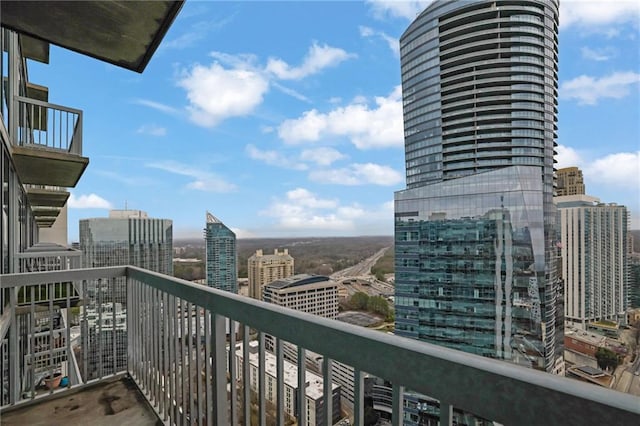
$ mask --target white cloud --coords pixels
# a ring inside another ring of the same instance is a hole
[[[335,233],[354,235],[379,235],[392,233],[393,215],[393,209],[387,209],[388,203],[366,207],[357,203],[341,204],[337,199],[324,199],[304,188],[297,188],[288,192],[282,197],[276,197],[266,209],[259,212],[260,215],[275,218],[277,222],[269,228],[289,234],[337,235]]]
[[[275,128],[271,126],[262,126],[261,125],[260,130],[263,134],[267,134],[272,133],[275,131]]]
[[[334,66],[347,59],[355,56],[341,49],[313,42],[300,67],[292,67],[279,58],[270,58],[264,67],[257,63],[257,57],[252,54],[230,54],[214,51],[210,55],[215,61],[208,66],[196,64],[189,69],[182,70],[176,85],[186,90],[189,103],[187,109],[193,122],[204,127],[214,127],[226,118],[245,116],[252,113],[262,103],[271,86],[286,94],[304,102],[311,102],[308,98],[294,89],[279,84],[276,80],[299,80],[309,75],[314,74],[327,67]],[[161,109],[162,105],[152,104],[148,101],[143,101],[145,105]]]
[[[389,35],[382,31],[378,31],[366,26],[359,26],[360,36],[367,38],[374,37],[378,37],[385,41],[389,47],[396,57],[399,57],[400,50],[399,49],[399,43],[398,39]]]
[[[313,42],[301,65],[297,67],[292,67],[284,61],[278,58],[269,58],[266,67],[266,71],[275,75],[278,79],[285,80],[299,80],[310,75],[315,74],[325,68],[335,66],[344,61],[356,55],[348,53],[342,49],[329,46],[325,44],[323,45]]]
[[[297,170],[307,170],[307,165],[289,157],[284,155],[277,151],[271,150],[262,150],[251,144],[246,146],[245,150],[247,154],[251,159],[258,160],[270,165]]]
[[[599,184],[608,184],[615,185],[617,189],[624,188],[634,189],[637,191],[640,186],[640,151],[634,152],[627,152],[611,153],[599,158],[589,158],[583,153],[573,148],[559,144],[556,150],[559,154],[555,157],[557,161],[556,168],[570,167],[575,166],[581,168],[586,179]]]
[[[252,112],[262,101],[269,87],[268,80],[264,74],[252,68],[247,56],[235,56],[214,52],[213,57],[233,65],[230,69],[225,68],[217,61],[207,67],[199,64],[194,65],[190,70],[185,71],[177,84],[186,90],[189,103],[188,109],[192,121],[199,125],[206,127],[213,127],[223,120],[232,117],[243,116]]]
[[[407,19],[412,20],[416,18],[418,14],[424,10],[433,0],[367,0],[375,16],[380,19],[384,18],[387,16]]]
[[[387,166],[370,163],[360,164],[356,163],[344,168],[320,170],[312,171],[309,176],[312,181],[342,185],[359,185],[372,184],[386,186],[390,186],[398,184],[403,181],[403,175],[395,170]]]
[[[605,1],[585,0],[562,0],[560,3],[560,22],[561,30],[573,26],[580,26],[592,30],[597,27],[620,24],[630,22],[638,23],[640,18],[640,3],[636,0],[609,0]]]
[[[287,192],[284,200],[275,198],[268,208],[259,213],[264,216],[275,217],[278,221],[277,226],[282,229],[291,230],[315,231],[319,230],[330,231],[346,231],[354,228],[354,219],[363,215],[364,211],[359,211],[357,206],[339,206],[338,200],[324,199],[320,198],[315,194],[303,188],[297,188]]]
[[[637,195],[640,185],[640,151],[635,152],[627,152],[610,154],[604,157],[598,159],[585,166],[584,173],[592,179],[599,179],[604,183],[608,183],[612,185],[620,186],[635,190]]]
[[[168,105],[146,99],[133,99],[133,103],[145,106],[165,113],[173,115],[177,115],[180,113],[179,110]]]
[[[294,98],[307,103],[311,103],[311,100],[309,98],[293,89],[283,86],[280,84],[276,82],[272,82],[271,84],[277,89],[281,91],[283,93]]]
[[[586,46],[581,48],[582,57],[585,59],[597,61],[606,61],[614,57],[617,53],[615,49],[611,47],[600,48],[592,49]]]
[[[633,87],[640,83],[640,74],[632,71],[626,71],[624,72],[615,72],[607,76],[596,78],[590,76],[582,75],[571,80],[563,82],[560,87],[560,96],[566,99],[576,99],[580,105],[595,105],[601,98],[608,98],[619,99],[628,95]]]
[[[304,161],[313,162],[319,165],[324,166],[329,166],[334,162],[341,159],[345,158],[346,156],[338,151],[332,148],[328,147],[318,147],[320,148],[307,149],[303,150],[300,155],[300,159]]]
[[[185,186],[189,189],[211,192],[223,193],[235,190],[236,186],[226,181],[214,173],[197,169],[192,166],[174,161],[167,161],[146,164],[146,167],[158,169],[171,173],[192,178],[192,180]]]
[[[575,167],[582,164],[582,159],[579,153],[574,149],[570,147],[559,144],[556,148],[557,154],[555,158],[557,161],[556,168]]]
[[[138,128],[137,133],[140,134],[145,134],[153,136],[165,136],[167,133],[167,129],[163,127],[153,124],[149,124],[151,125],[142,125],[142,126]]]
[[[327,113],[321,113],[314,109],[304,112],[302,116],[296,119],[285,120],[278,128],[278,134],[286,143],[293,144],[304,142],[315,142],[325,137],[347,137],[359,149],[390,147],[401,147],[403,143],[403,127],[401,89],[398,85],[388,97],[376,97],[374,106],[370,107],[367,103],[355,102],[343,107],[339,107]]]
[[[108,201],[101,197],[93,193],[87,195],[83,195],[77,196],[73,193],[71,193],[68,199],[67,204],[69,208],[76,209],[112,209],[112,204]]]

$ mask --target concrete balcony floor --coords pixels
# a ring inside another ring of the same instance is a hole
[[[39,402],[35,401],[13,410],[7,410],[1,414],[0,422],[4,426],[57,426],[78,425],[109,426],[113,425],[124,426],[151,426],[163,424],[156,415],[131,379],[123,378],[115,381],[104,380],[93,385],[87,386],[74,391],[62,392],[49,399]]]

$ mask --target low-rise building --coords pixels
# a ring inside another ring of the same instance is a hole
[[[339,385],[332,384],[332,414],[333,418],[331,422],[327,422],[324,418],[323,408],[324,404],[323,388],[324,384],[322,377],[310,371],[305,371],[305,379],[306,387],[305,392],[306,422],[307,426],[316,426],[333,425],[340,417],[340,395],[341,389]],[[283,404],[286,414],[292,417],[297,415],[298,370],[296,365],[284,359],[283,378],[285,399]],[[277,373],[276,356],[265,351],[265,398],[272,403],[277,404]],[[252,390],[258,391],[259,365],[258,342],[252,340],[249,344],[250,384]],[[242,342],[235,346],[236,360],[236,370],[242,380],[243,352]]]

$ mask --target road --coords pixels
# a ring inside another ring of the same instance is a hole
[[[336,272],[331,275],[332,280],[339,280],[343,278],[354,277],[362,276],[371,274],[371,269],[375,264],[384,254],[390,247],[385,247],[374,254],[370,257],[355,265],[345,269]]]
[[[387,247],[380,250],[370,257],[355,265],[345,269],[338,271],[331,275],[332,279],[343,283],[350,297],[357,292],[363,292],[371,296],[383,295],[384,296],[389,296],[394,294],[394,286],[385,282],[380,281],[371,275],[371,269],[375,264],[385,253],[390,248]],[[355,280],[356,282],[345,284],[344,279]]]

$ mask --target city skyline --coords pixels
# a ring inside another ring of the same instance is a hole
[[[85,151],[91,162],[80,184],[71,193],[68,228],[70,241],[77,241],[78,219],[103,216],[106,208],[133,208],[147,210],[152,216],[173,218],[175,238],[202,237],[201,212],[210,207],[240,237],[390,235],[393,231],[393,192],[405,187],[399,63],[397,39],[427,2],[229,3],[188,1],[143,75],[135,75],[53,47],[51,65],[30,64],[30,79],[50,87],[50,102],[77,106],[85,111]],[[583,168],[588,194],[629,207],[633,229],[639,229],[638,164],[638,50],[638,6],[633,2],[564,2],[561,11],[560,95],[558,167],[575,166]],[[116,123],[108,117],[116,113],[120,117]]]

